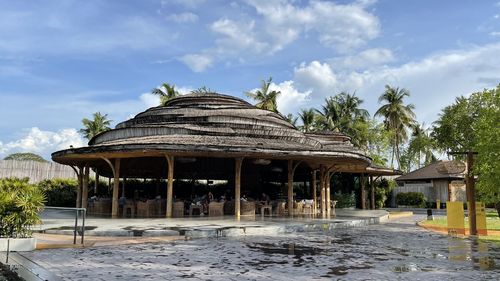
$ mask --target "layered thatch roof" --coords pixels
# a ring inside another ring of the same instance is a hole
[[[52,154],[53,161],[68,164],[104,157],[113,158],[160,156],[166,154],[185,156],[233,157],[238,156],[254,158],[285,159],[294,159],[306,161],[312,166],[322,163],[335,163],[356,169],[367,167],[372,161],[363,152],[352,146],[349,138],[342,134],[330,132],[306,134],[299,131],[279,114],[257,108],[245,101],[231,96],[213,93],[209,94],[189,94],[172,99],[163,106],[154,107],[136,115],[134,118],[118,124],[115,129],[99,134],[90,141],[88,147],[63,150]]]
[[[440,166],[447,163],[453,161],[437,161],[433,163],[413,171],[397,178],[396,177],[396,181],[412,181],[431,180],[442,179],[457,180],[461,180],[465,178],[465,173],[448,173],[441,171]]]

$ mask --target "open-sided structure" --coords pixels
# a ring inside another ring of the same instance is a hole
[[[287,202],[288,214],[293,214],[294,179],[310,183],[312,197],[314,201],[314,211],[320,205],[322,214],[330,214],[330,177],[337,172],[349,172],[370,173],[371,159],[351,144],[350,138],[339,133],[329,132],[304,134],[289,123],[279,114],[257,108],[243,100],[230,96],[212,93],[210,94],[189,94],[172,99],[163,106],[153,107],[124,122],[118,124],[115,129],[99,134],[90,141],[87,147],[73,148],[55,152],[51,156],[55,162],[73,166],[81,181],[76,205],[86,207],[88,195],[88,174],[91,167],[101,176],[113,178],[111,216],[117,218],[119,207],[119,188],[120,178],[153,179],[166,179],[167,188],[160,190],[158,195],[166,199],[166,216],[171,217],[173,213],[174,187],[174,180],[226,180],[234,191],[234,215],[240,217],[241,205],[240,201],[242,186],[247,189],[258,188],[264,182],[287,182]],[[318,186],[321,202],[316,202]]]

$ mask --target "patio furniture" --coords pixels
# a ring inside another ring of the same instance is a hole
[[[201,205],[192,205],[194,204],[190,205],[189,214],[191,216],[193,216],[194,211],[196,210],[198,211],[198,215],[201,215],[203,211],[203,206]]]
[[[156,210],[156,201],[154,200],[149,200],[145,201],[138,201],[137,204],[136,211],[137,217],[147,218],[155,216]]]
[[[235,201],[233,200],[229,201],[225,201],[223,209],[224,215],[234,215],[235,207]]]
[[[272,206],[270,205],[261,205],[260,210],[261,216],[264,217],[265,215],[266,210],[268,211],[268,215],[271,216],[272,216]]]
[[[286,206],[286,202],[279,202],[277,203],[277,207],[276,211],[277,215],[282,216],[288,215],[287,214],[288,212]]]
[[[224,202],[214,202],[214,201],[209,203],[209,216],[223,216],[224,214]]]
[[[242,216],[255,216],[255,202],[245,201],[241,201],[240,214]]]
[[[184,217],[184,202],[182,201],[177,201],[173,203],[173,217],[177,217],[176,218],[180,217]]]
[[[156,205],[155,210],[155,216],[158,217],[165,217],[166,215],[166,200],[164,199],[155,199],[156,203],[154,204]]]
[[[331,203],[331,208],[332,206],[331,212],[331,216],[335,217],[336,215],[335,207],[338,201],[336,200],[332,200]]]
[[[303,208],[304,204],[301,200],[300,202],[294,202],[294,215],[298,215],[303,213]]]
[[[134,218],[136,213],[136,205],[134,201],[135,200],[127,199],[123,208],[123,216],[124,218],[128,217],[129,213],[131,218]]]

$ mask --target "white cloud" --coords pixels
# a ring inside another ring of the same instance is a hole
[[[80,147],[85,145],[86,143],[76,129],[71,128],[67,129],[62,129],[55,132],[42,130],[37,127],[32,127],[20,138],[14,141],[5,143],[0,142],[0,155],[5,156],[12,153],[21,152],[31,152],[42,155],[47,160],[51,153],[58,150],[67,149],[72,145],[74,147]]]
[[[213,58],[209,55],[205,54],[189,54],[181,57],[180,60],[186,64],[192,71],[197,72],[201,72],[211,66],[213,62]]]
[[[500,37],[500,31],[493,31],[495,32],[490,32],[489,35],[495,37]]]
[[[310,1],[303,5],[295,1],[278,0],[274,1],[268,1],[246,0],[247,5],[253,8],[257,14],[248,19],[248,15],[239,13],[241,9],[234,15],[237,19],[232,19],[228,16],[214,21],[210,26],[210,30],[216,34],[215,46],[202,50],[203,60],[198,59],[199,54],[187,54],[182,61],[194,71],[199,72],[206,70],[214,61],[226,60],[226,64],[230,64],[227,60],[245,61],[251,59],[262,59],[262,55],[271,55],[284,49],[292,43],[302,38],[313,38],[317,43],[340,52],[349,52],[363,45],[368,41],[377,37],[380,32],[380,24],[377,17],[366,10],[374,1],[360,1],[349,4],[339,4],[323,1]]]
[[[199,18],[196,14],[189,12],[184,12],[186,13],[171,14],[168,16],[167,17],[168,20],[178,23],[193,23],[197,22]]]
[[[313,61],[309,64],[301,63],[300,66],[294,69],[295,79],[299,86],[303,86],[300,88],[312,89],[316,92],[325,93],[329,91],[334,88],[337,84],[337,79],[336,75],[333,71],[329,64],[317,61]]]
[[[340,67],[344,69],[356,69],[371,68],[375,66],[381,65],[395,61],[394,55],[391,50],[382,48],[374,48],[365,50],[355,55],[346,56],[330,60],[330,64],[337,68]]]
[[[311,91],[300,91],[295,88],[294,82],[289,80],[290,81],[284,81],[278,84],[272,82],[269,87],[269,91],[280,91],[281,93],[277,98],[278,111],[285,115],[289,113],[296,113],[308,103]],[[255,88],[249,91],[254,93],[259,88]],[[250,104],[255,102],[250,100]]]
[[[160,104],[160,100],[159,96],[151,94],[152,93],[142,93],[144,94],[140,95],[140,99],[148,108],[157,106]]]
[[[411,91],[411,96],[407,101],[416,104],[416,113],[420,120],[429,124],[433,122],[442,108],[451,103],[456,96],[468,94],[472,92],[496,86],[500,81],[498,74],[500,70],[500,44],[493,44],[480,47],[473,47],[466,50],[454,50],[433,55],[418,61],[413,61],[397,66],[390,67],[386,66],[377,66],[361,71],[348,71],[317,61],[313,61],[309,64],[303,63],[294,70],[294,79],[297,83],[298,89],[312,89],[311,97],[315,106],[322,102],[323,98],[344,91],[352,92],[356,91],[361,98],[365,99],[365,105],[372,114],[378,106],[377,98],[383,92],[385,84],[407,88]]]

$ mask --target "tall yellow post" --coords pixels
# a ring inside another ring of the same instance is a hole
[[[464,216],[463,202],[452,202],[448,201],[447,203],[446,201],[447,215],[447,219],[448,233],[454,235],[458,234],[465,235]]]

